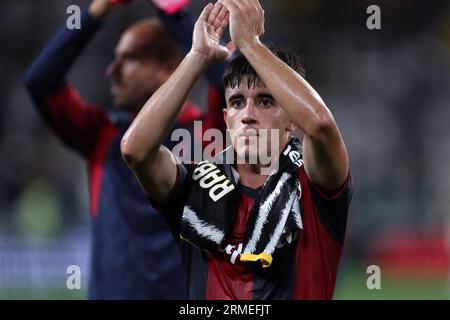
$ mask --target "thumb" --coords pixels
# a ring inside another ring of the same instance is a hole
[[[218,60],[222,61],[226,61],[227,60],[231,57],[232,53],[228,48],[224,46],[220,46],[218,50],[217,56]]]
[[[230,41],[226,46],[226,48],[230,54],[230,56],[235,52],[237,48],[236,47],[233,42],[234,41]]]

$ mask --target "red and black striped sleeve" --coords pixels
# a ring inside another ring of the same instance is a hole
[[[85,8],[81,15],[81,29],[70,30],[64,25],[52,38],[41,53],[28,69],[24,79],[25,86],[32,99],[35,106],[42,117],[66,144],[80,152],[86,157],[90,154],[100,133],[101,129],[109,120],[106,112],[101,108],[95,106],[82,99],[76,90],[68,85],[65,78],[68,71],[81,52],[89,42],[101,25],[100,21],[90,16]]]

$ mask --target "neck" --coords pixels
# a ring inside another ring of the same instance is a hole
[[[278,159],[281,152],[286,148],[287,142],[279,150],[277,159],[272,159],[269,165],[255,164],[247,164],[249,163],[241,164],[236,164],[235,167],[239,175],[240,184],[241,184],[250,188],[258,188],[263,185],[272,171],[278,163]]]
[[[254,189],[258,188],[263,185],[269,175],[263,174],[262,175],[261,170],[263,166],[255,164],[236,164],[236,169],[239,174],[239,178],[240,184]]]

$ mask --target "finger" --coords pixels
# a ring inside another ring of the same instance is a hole
[[[230,0],[235,6],[239,8],[240,11],[244,11],[245,13],[245,9],[248,5],[248,0]]]
[[[221,4],[220,3],[221,8],[216,18],[216,20],[218,19],[220,24],[221,21],[222,23],[223,18],[227,15],[228,11],[228,9],[226,7]]]
[[[213,6],[213,8],[210,13],[208,17],[207,23],[213,25],[214,21],[215,21],[216,17],[220,10],[222,6],[220,3],[216,2]]]
[[[255,6],[258,10],[260,12],[263,14],[264,14],[264,11],[259,1],[257,0],[249,0],[252,1]]]
[[[229,21],[229,14],[227,11],[226,14],[222,19],[221,23],[220,24],[215,31],[220,38],[221,36],[228,25]]]
[[[237,48],[236,47],[233,42],[234,41],[230,41],[226,46],[227,50],[230,52],[230,56],[235,52]]]
[[[217,2],[216,5],[220,7],[220,8],[217,14],[213,23],[212,24],[214,30],[216,30],[220,25],[224,16],[225,16],[228,11],[221,3]]]
[[[230,13],[237,12],[235,11],[240,10],[238,6],[231,0],[219,0],[219,1],[222,5],[226,7],[226,8]]]
[[[212,3],[208,3],[204,8],[201,13],[198,19],[198,21],[204,21],[206,22],[213,8],[213,4]]]
[[[244,1],[249,4],[248,5],[249,10],[251,10],[251,12],[255,12],[259,14],[260,12],[260,11],[254,0],[246,0],[248,1]]]
[[[231,56],[232,53],[225,47],[223,46],[221,46],[218,53],[218,56],[217,56],[219,60],[224,61],[228,60]]]
[[[264,11],[261,6],[258,0],[247,0],[251,2],[253,7],[254,7],[255,12],[261,17],[262,24],[261,29],[261,34],[259,35],[263,35],[265,32],[264,24],[265,25]]]
[[[262,22],[262,26],[261,35],[264,35],[265,33],[265,19],[263,15],[262,20],[263,18]]]

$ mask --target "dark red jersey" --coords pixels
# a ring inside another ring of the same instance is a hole
[[[189,298],[194,299],[318,299],[332,299],[339,262],[343,248],[348,212],[352,194],[352,184],[350,175],[337,193],[328,197],[308,179],[303,166],[299,168],[298,173],[302,191],[300,201],[303,229],[299,231],[290,243],[279,243],[273,255],[273,261],[270,267],[263,269],[260,262],[241,262],[240,257],[247,221],[252,213],[254,201],[260,189],[252,189],[239,185],[238,190],[239,194],[234,217],[234,224],[231,231],[222,247],[223,251],[209,252],[200,249],[187,242],[180,239],[179,234],[182,213],[191,180],[191,167],[181,164],[178,168],[178,178],[169,200],[161,211],[168,221],[172,231],[179,244],[182,255],[183,263],[188,279]]]

